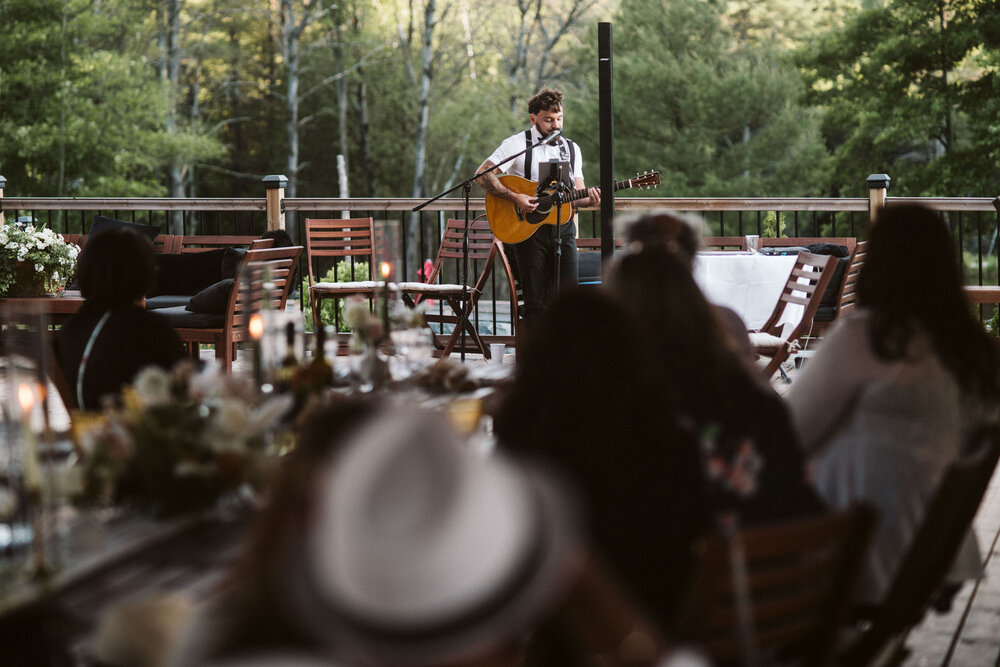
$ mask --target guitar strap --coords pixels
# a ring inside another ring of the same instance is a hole
[[[525,130],[525,140],[527,152],[525,153],[524,164],[524,178],[528,180],[536,180],[532,175],[533,165],[533,157],[532,138],[531,129]],[[576,152],[574,143],[567,138],[564,138],[568,146],[570,167],[571,173],[575,173],[575,162]]]

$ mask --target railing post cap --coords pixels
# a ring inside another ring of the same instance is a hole
[[[1000,196],[996,197],[992,200],[993,207],[997,209],[998,212],[1000,212]]]
[[[0,188],[4,188],[7,182],[6,178],[1,175],[0,176]]]
[[[282,175],[267,175],[261,179],[267,189],[271,189],[284,188],[287,184],[288,180],[286,176]]]
[[[870,174],[866,179],[870,189],[888,189],[889,183],[891,179],[888,174],[881,173],[883,174]]]

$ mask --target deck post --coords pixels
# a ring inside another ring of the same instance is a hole
[[[4,226],[4,221],[3,202],[4,190],[6,183],[6,178],[0,175],[0,226]]]
[[[886,204],[888,186],[891,179],[888,175],[884,174],[870,174],[866,179],[869,189],[869,224],[873,224],[877,217],[878,213]]]
[[[266,192],[266,206],[267,230],[271,231],[279,229],[285,230],[285,222],[282,209],[282,205],[285,193],[285,187],[288,181],[287,177],[283,175],[267,175],[261,180],[265,184]]]

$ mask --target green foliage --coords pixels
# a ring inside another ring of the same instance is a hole
[[[3,176],[16,185],[18,195],[131,196],[164,195],[162,169],[175,155],[190,161],[221,155],[221,145],[197,131],[166,131],[167,95],[155,68],[155,39],[143,21],[146,15],[140,4],[126,0],[111,0],[97,4],[83,0],[28,2],[5,0],[0,5],[6,36],[16,48],[0,49],[0,155],[4,155]]]
[[[995,0],[620,0],[541,0],[536,3],[437,3],[430,62],[423,71],[420,59],[425,0],[348,0],[323,5],[329,10],[302,31],[299,51],[297,196],[339,195],[336,155],[345,154],[351,196],[409,196],[414,189],[420,74],[431,76],[424,188],[437,193],[473,171],[503,137],[526,125],[525,101],[542,83],[567,92],[566,131],[583,148],[588,179],[595,182],[599,155],[596,22],[612,19],[614,31],[615,145],[616,179],[656,168],[664,183],[649,196],[758,196],[865,195],[864,176],[881,171],[893,176],[893,194],[994,195],[1000,169],[1000,17]],[[172,172],[185,181],[189,196],[259,197],[261,176],[287,170],[288,56],[282,49],[279,4],[223,0],[178,3],[180,32],[175,41],[166,28],[169,3],[121,0],[0,0],[6,47],[0,51],[0,172],[16,196],[164,196]],[[178,84],[168,86],[168,46],[178,49]],[[289,0],[300,11],[306,0]]]
[[[997,78],[1000,21],[994,0],[894,0],[859,12],[799,55],[813,102],[829,109],[823,131],[836,158],[835,192],[856,192],[862,189],[858,174],[884,172],[893,176],[893,190],[903,195],[959,196],[992,194],[1000,174],[1000,154],[994,129],[1000,113],[1000,82]]]
[[[322,282],[346,282],[358,280],[368,280],[370,275],[369,262],[359,261],[352,262],[346,261],[340,261],[335,266],[330,268],[321,279]],[[339,332],[350,332],[351,328],[344,317],[345,299],[328,299],[323,301],[320,310],[320,318],[324,325],[334,325]],[[311,309],[306,309],[305,317],[307,330],[315,330]]]
[[[615,134],[616,169],[624,174],[653,168],[661,172],[662,185],[651,196],[810,195],[823,193],[829,164],[821,138],[819,112],[796,104],[804,89],[793,66],[770,46],[739,43],[727,27],[723,7],[717,3],[695,3],[673,0],[657,4],[634,0],[624,0],[614,26],[615,33],[629,36],[615,44]],[[593,95],[570,100],[567,115],[586,154],[597,157],[597,99]],[[590,90],[597,90],[596,81],[590,77]]]

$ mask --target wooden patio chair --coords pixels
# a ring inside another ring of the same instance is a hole
[[[751,344],[756,355],[768,359],[762,371],[766,379],[770,379],[792,353],[798,350],[800,339],[809,332],[815,312],[832,276],[832,269],[838,259],[833,256],[800,252],[772,313],[760,330],[749,332]],[[796,309],[800,314],[793,314]]]
[[[829,327],[838,319],[852,311],[856,305],[856,283],[867,254],[867,241],[860,241],[855,246],[848,263],[845,268],[839,288],[837,299],[832,316],[822,318],[820,312],[814,317],[812,329],[808,336],[816,338],[821,338]]]
[[[507,251],[502,241],[494,238],[494,243],[497,248],[496,258],[502,268],[507,285],[510,302],[511,336],[503,339],[506,344],[514,346],[516,350],[521,341],[521,332],[520,321],[523,314],[523,296],[516,272],[507,255]]]
[[[465,289],[461,282],[442,282],[446,276],[460,281],[462,277],[463,250],[466,222],[462,219],[449,219],[446,224],[432,270],[426,282],[403,282],[398,284],[400,295],[411,306],[423,299],[438,299],[448,304],[449,313],[443,308],[431,309],[424,316],[434,335],[435,347],[439,350],[442,358],[449,356],[460,343],[463,329],[471,343],[471,351],[483,354],[487,360],[491,356],[489,348],[482,339],[476,325],[476,308],[492,273],[500,248],[495,243],[489,224],[485,219],[471,221],[468,230],[468,253],[470,277],[478,270],[478,276],[474,284]],[[441,325],[453,325],[452,331],[446,333]],[[467,298],[463,305],[463,294]]]
[[[837,661],[846,666],[860,666],[872,664],[901,664],[906,655],[905,642],[910,630],[918,624],[934,604],[946,581],[947,574],[972,523],[981,502],[986,492],[1000,456],[1000,424],[985,424],[972,431],[969,442],[962,448],[968,455],[950,464],[926,510],[920,527],[900,565],[882,603],[854,611],[859,633],[850,644],[838,653]],[[945,593],[949,604],[952,590]]]
[[[199,358],[199,345],[203,343],[214,345],[216,358],[221,361],[226,372],[230,372],[236,355],[236,344],[250,339],[247,326],[250,315],[263,307],[262,298],[268,299],[267,307],[273,310],[284,310],[289,293],[293,285],[293,277],[303,250],[301,246],[247,250],[234,280],[224,315],[203,326],[175,326],[175,330],[183,342],[187,343],[191,357]],[[265,276],[269,285],[265,292]]]
[[[329,299],[336,300],[352,296],[374,298],[375,290],[381,283],[373,280],[374,270],[373,219],[369,217],[349,219],[305,219],[305,243],[309,285],[309,291],[314,327],[320,324],[322,301]],[[345,281],[321,281],[319,272],[320,260],[332,258],[335,263],[348,262],[352,279]],[[362,280],[357,279],[359,272]]]
[[[752,527],[739,531],[729,530],[710,535],[702,541],[699,560],[679,622],[679,639],[703,649],[715,665],[741,664],[752,665],[777,664],[828,665],[838,631],[846,622],[875,522],[875,511],[864,504],[846,510],[816,517]]]

